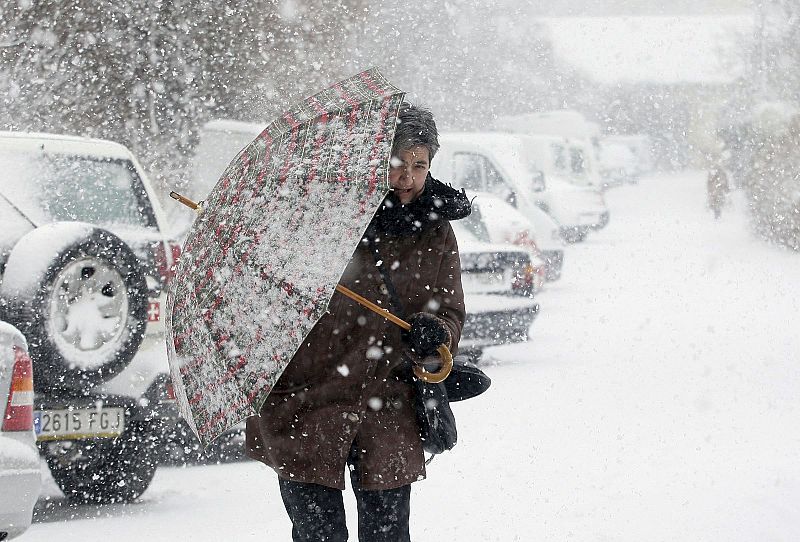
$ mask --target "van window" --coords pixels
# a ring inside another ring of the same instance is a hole
[[[479,191],[483,190],[483,176],[481,164],[481,156],[471,153],[455,153],[453,157],[454,165],[455,184],[469,190]]]
[[[584,154],[582,150],[576,147],[570,147],[570,164],[572,173],[576,175],[581,176],[585,174],[586,167]]]
[[[475,153],[455,153],[453,157],[454,163],[455,183],[460,186],[468,190],[485,191],[497,194],[502,194],[509,191],[503,180],[502,176],[485,156]]]
[[[557,170],[562,171],[566,170],[567,166],[565,148],[563,145],[553,143],[551,147],[553,155],[553,161],[554,165]]]

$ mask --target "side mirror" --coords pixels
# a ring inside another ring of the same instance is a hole
[[[517,201],[516,193],[512,191],[509,191],[505,198],[505,201],[509,204],[514,207],[517,207]]]
[[[541,171],[537,171],[533,173],[531,180],[531,187],[533,192],[540,192],[545,191],[546,187],[544,173]]]

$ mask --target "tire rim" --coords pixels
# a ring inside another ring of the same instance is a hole
[[[123,277],[112,265],[97,258],[81,258],[67,264],[57,275],[50,293],[48,326],[51,336],[64,354],[72,353],[73,361],[83,368],[94,368],[98,361],[86,356],[91,353],[101,353],[106,345],[114,347],[127,332],[129,313],[129,296]]]

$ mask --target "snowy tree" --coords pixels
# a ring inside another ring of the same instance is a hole
[[[762,99],[787,101],[800,104],[800,4],[795,0],[774,0],[770,2],[765,2],[757,4],[757,16],[756,37],[752,54],[753,58],[753,81],[757,95]]]
[[[773,2],[759,4],[757,14],[758,21],[751,58],[751,103],[749,113],[723,131],[741,174],[741,181],[748,194],[755,226],[761,234],[775,242],[800,250],[800,5],[794,0],[778,0]]]
[[[0,87],[1,91],[0,127],[23,130],[48,131],[108,138],[128,145],[163,188],[178,186],[187,181],[188,165],[200,125],[211,116],[234,116],[267,119],[279,111],[275,95],[309,88],[325,76],[330,58],[340,54],[349,25],[346,19],[358,13],[361,0],[343,1],[327,7],[321,19],[323,0],[301,3],[290,0],[234,0],[223,2],[208,0],[127,0],[123,2],[96,2],[92,0],[22,0],[0,7]],[[309,16],[324,22],[309,24]]]

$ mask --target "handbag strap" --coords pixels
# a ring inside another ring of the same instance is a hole
[[[383,282],[386,287],[390,297],[390,301],[392,309],[397,316],[404,319],[404,311],[395,287],[381,257],[379,250],[375,241],[374,235],[367,234],[367,239],[370,250],[381,275]],[[432,452],[430,457],[423,460],[426,466],[430,464],[437,454]]]
[[[383,282],[386,287],[389,294],[393,312],[400,318],[405,319],[403,306],[399,299],[396,289],[390,277],[382,259],[373,235],[367,235],[368,244],[374,259],[381,275]]]

